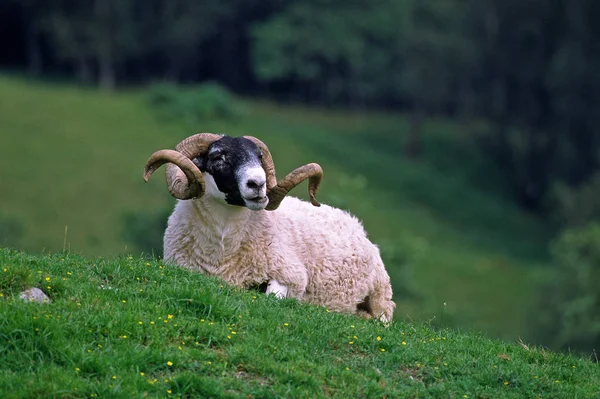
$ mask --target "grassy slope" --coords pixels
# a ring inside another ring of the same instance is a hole
[[[328,113],[254,103],[248,116],[237,121],[207,121],[197,130],[256,135],[268,143],[273,152],[280,176],[302,163],[317,161],[323,165],[326,175],[320,194],[321,201],[349,209],[363,220],[373,240],[382,246],[385,255],[392,252],[412,267],[407,271],[415,281],[417,298],[399,298],[398,315],[419,319],[444,318],[444,322],[485,331],[495,336],[511,338],[524,334],[525,317],[535,284],[535,269],[544,262],[544,229],[536,220],[520,212],[498,194],[498,177],[485,161],[459,139],[453,125],[435,120],[427,124],[424,156],[421,162],[408,162],[400,156],[407,121],[398,116]],[[170,147],[193,131],[183,125],[159,123],[147,107],[140,93],[125,93],[111,96],[65,86],[35,84],[0,76],[0,180],[5,188],[0,197],[0,210],[25,221],[26,239],[21,247],[30,251],[55,251],[63,248],[64,228],[68,225],[68,249],[90,255],[130,253],[120,235],[122,215],[127,210],[158,211],[172,202],[159,178],[145,186],[141,179],[141,168],[150,153],[159,148]],[[387,262],[396,291],[400,292],[404,283],[402,271],[394,262]],[[297,189],[295,194],[303,196],[304,189]]]
[[[5,398],[71,398],[84,397],[139,398],[148,396],[249,398],[254,397],[397,397],[506,398],[542,397],[599,398],[600,368],[589,360],[491,340],[480,335],[433,329],[425,325],[397,322],[386,328],[377,322],[329,312],[322,308],[299,304],[292,300],[279,301],[256,292],[235,290],[211,278],[151,261],[129,257],[89,259],[74,255],[36,256],[0,249],[0,386],[0,397]],[[52,304],[27,304],[14,296],[25,285],[41,286],[52,298]]]

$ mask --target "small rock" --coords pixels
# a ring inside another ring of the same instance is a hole
[[[50,298],[39,288],[31,288],[24,291],[19,294],[19,296],[22,300],[31,302],[44,303],[51,302]]]

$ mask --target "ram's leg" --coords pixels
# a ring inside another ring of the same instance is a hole
[[[296,264],[290,263],[289,260],[285,269],[272,271],[270,278],[269,286],[266,294],[285,291],[285,295],[281,296],[277,295],[279,297],[293,298],[302,301],[304,298],[308,281],[308,277],[305,268],[301,263]]]
[[[380,271],[377,275],[374,288],[368,297],[369,307],[369,312],[373,317],[377,318],[387,325],[392,321],[394,310],[396,305],[392,300],[392,289],[389,278],[384,269],[380,269]]]
[[[266,291],[266,295],[273,294],[279,299],[286,298],[288,294],[288,287],[279,283],[277,280],[271,279],[268,284]]]

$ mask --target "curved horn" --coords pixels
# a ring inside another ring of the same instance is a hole
[[[168,163],[166,167],[166,177],[168,189],[173,197],[183,200],[201,197],[205,191],[205,186],[203,177],[201,172],[198,168],[192,161],[193,158],[206,153],[210,145],[215,141],[219,140],[222,136],[210,133],[200,133],[189,137],[180,142],[176,147],[177,151],[171,150],[160,150],[151,155],[144,169],[144,180],[148,181],[153,172],[162,165]]]
[[[205,190],[204,180],[201,172],[191,160],[177,151],[165,149],[157,151],[150,156],[145,166],[143,178],[147,182],[153,173],[161,166],[166,163],[173,164],[173,168],[167,167],[167,172],[168,189],[172,196],[179,199],[188,199],[202,196]]]
[[[315,198],[316,194],[323,176],[322,168],[317,163],[311,163],[300,167],[291,172],[272,189],[268,193],[269,202],[265,210],[274,210],[278,208],[281,202],[292,189],[306,179],[309,178],[309,185],[308,189],[311,202],[314,206],[318,206],[322,205]]]
[[[267,191],[273,189],[277,184],[275,168],[273,160],[270,152],[268,148],[265,143],[255,137],[251,136],[245,136],[243,137],[253,142],[258,146],[261,151],[262,155],[262,161],[261,159],[262,166],[265,171],[266,177]]]
[[[208,150],[209,146],[214,142],[222,138],[223,136],[211,133],[198,133],[187,138],[183,140],[176,146],[176,150],[184,155],[190,159],[196,157],[201,154],[205,154]]]

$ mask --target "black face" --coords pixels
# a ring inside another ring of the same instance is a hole
[[[193,159],[194,164],[204,173],[208,173],[213,177],[219,191],[225,194],[225,199],[228,204],[239,206],[246,206],[239,188],[239,179],[244,177],[242,171],[250,167],[260,166],[262,155],[258,147],[251,141],[242,137],[236,137],[224,136],[223,138],[215,142],[211,145],[207,154],[197,157]]]

